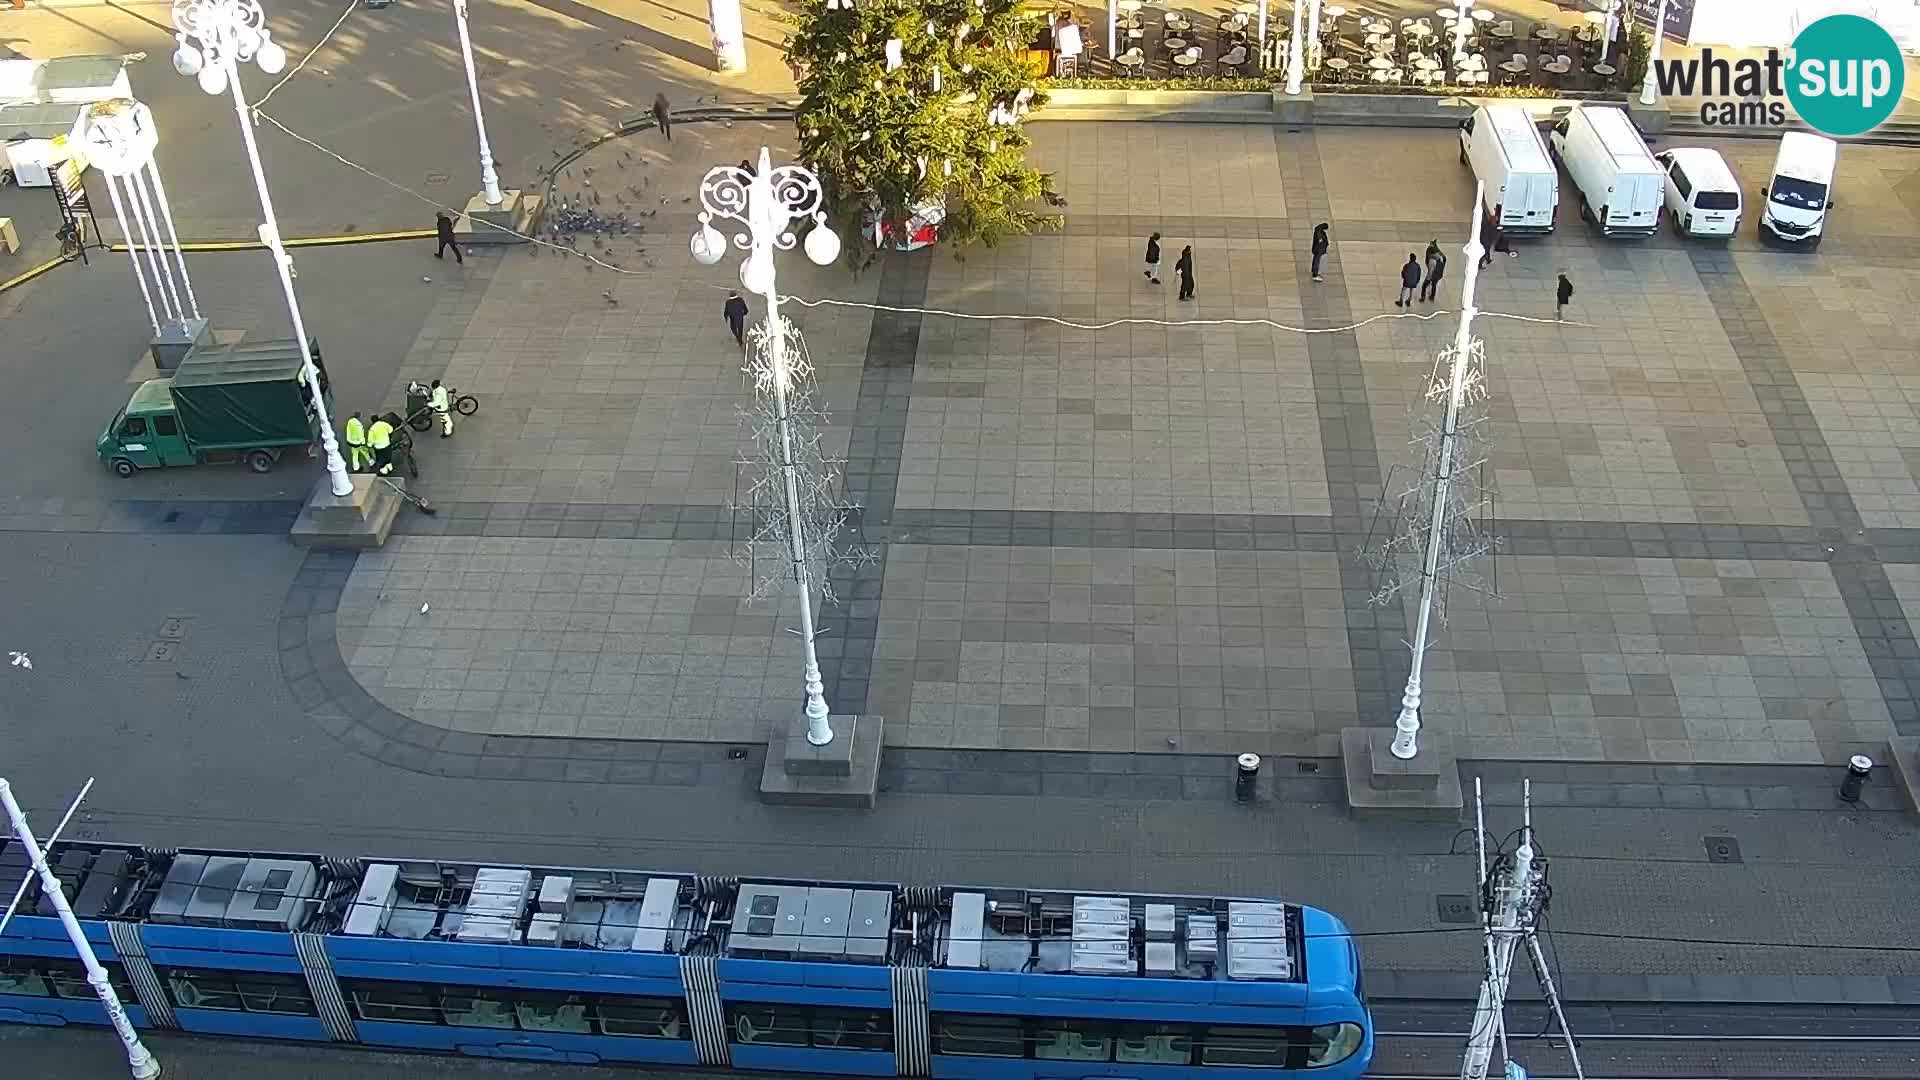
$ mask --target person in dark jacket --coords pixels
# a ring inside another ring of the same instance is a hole
[[[454,221],[445,211],[438,211],[436,215],[437,248],[435,255],[436,259],[443,259],[445,251],[451,249],[456,258],[456,262],[463,265],[464,260],[453,231]]]
[[[1193,257],[1191,245],[1186,245],[1183,250],[1174,268],[1180,279],[1179,299],[1185,301],[1193,299],[1195,288]]]
[[[1416,288],[1420,285],[1422,273],[1418,258],[1410,252],[1407,261],[1403,266],[1400,273],[1401,286],[1395,306],[1410,306],[1413,301]]]
[[[1432,240],[1425,253],[1425,278],[1421,286],[1420,301],[1429,302],[1436,298],[1440,281],[1444,273],[1447,260],[1436,240]]]
[[[667,140],[671,143],[671,123],[670,106],[665,93],[657,93],[652,106],[652,113],[657,125]]]
[[[734,290],[729,290],[729,295],[723,308],[723,315],[738,343],[744,348],[744,325],[749,312],[748,303]]]
[[[1158,268],[1161,261],[1160,232],[1155,232],[1150,235],[1146,245],[1144,260],[1144,275],[1152,284],[1161,284],[1158,274]]]
[[[1559,272],[1556,296],[1556,322],[1562,318],[1565,306],[1569,303],[1574,293],[1574,288],[1564,268]]]
[[[1490,265],[1498,237],[1498,230],[1493,218],[1489,216],[1483,216],[1481,224],[1479,241],[1482,251],[1479,261],[1479,267],[1484,268]]]
[[[1320,271],[1321,264],[1330,247],[1328,223],[1321,223],[1316,225],[1313,231],[1311,243],[1311,262],[1310,273],[1313,281],[1318,282],[1323,280]]]

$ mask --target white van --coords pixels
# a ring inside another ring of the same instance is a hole
[[[1771,236],[1787,242],[1804,244],[1810,249],[1818,246],[1823,234],[1828,212],[1832,206],[1832,189],[1837,158],[1837,145],[1833,139],[1805,132],[1786,132],[1782,137],[1769,182],[1761,193],[1764,200],[1759,216],[1761,240]]]
[[[1730,237],[1737,232],[1742,210],[1742,198],[1737,179],[1719,153],[1707,148],[1685,147],[1671,149],[1655,155],[1655,160],[1666,169],[1665,206],[1675,231],[1683,236]]]
[[[1604,235],[1652,235],[1658,228],[1658,216],[1664,198],[1665,172],[1654,159],[1624,110],[1616,107],[1575,107],[1553,127],[1549,143],[1580,195],[1582,215],[1595,223]]]
[[[1460,124],[1460,162],[1470,165],[1484,189],[1484,211],[1507,234],[1550,234],[1554,228],[1558,197],[1557,173],[1532,119],[1523,107],[1515,105],[1483,105]]]

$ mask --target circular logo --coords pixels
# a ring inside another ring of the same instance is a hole
[[[1786,80],[1788,96],[1799,117],[1818,131],[1837,137],[1863,133],[1888,119],[1901,99],[1904,83],[1904,60],[1896,42],[1884,28],[1863,16],[1844,14],[1824,17],[1805,27],[1795,38]]]

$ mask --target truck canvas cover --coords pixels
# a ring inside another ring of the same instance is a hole
[[[184,428],[196,446],[266,446],[299,444],[312,440],[312,428],[300,378],[304,359],[292,338],[212,346],[196,350],[177,367],[172,379],[172,394]]]

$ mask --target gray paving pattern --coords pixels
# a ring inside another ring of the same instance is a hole
[[[1375,523],[1381,487],[1411,460],[1406,414],[1449,321],[1389,320],[1303,336],[1257,327],[1137,324],[1108,332],[899,312],[799,308],[844,445],[859,537],[883,558],[835,581],[844,603],[823,613],[822,655],[836,707],[884,713],[896,747],[1329,754],[1341,727],[1390,720],[1407,667],[1406,611],[1371,606],[1375,578],[1353,556]],[[1429,663],[1428,722],[1474,755],[1574,760],[1815,762],[1874,745],[1910,725],[1912,633],[1883,561],[1920,554],[1911,538],[1898,417],[1867,414],[1856,375],[1779,355],[1780,296],[1899,258],[1870,232],[1836,233],[1818,262],[1797,270],[1741,241],[1722,254],[1675,243],[1603,244],[1573,226],[1482,276],[1484,309],[1551,316],[1549,257],[1570,269],[1580,289],[1567,326],[1483,318],[1492,364],[1497,605],[1457,600]],[[442,517],[410,520],[389,552],[362,561],[341,598],[348,667],[375,698],[430,725],[487,737],[688,739],[749,744],[798,696],[783,607],[735,604],[745,580],[729,559],[745,531],[726,506],[737,487],[738,388],[704,284],[683,280],[610,306],[526,262],[504,265],[480,314],[453,306],[408,363],[510,401],[471,420],[446,451]],[[898,256],[852,290],[888,306],[1049,313],[1087,321],[1257,318],[1336,329],[1387,307],[1405,247],[1454,233],[1463,177],[1398,188],[1370,136],[1182,128],[1189,161],[1158,154],[1143,177],[1132,128],[1050,126],[1040,154],[1071,196],[1068,231],[955,260]],[[1200,252],[1200,298],[1184,306],[1138,281],[1134,233],[1154,226]],[[1848,356],[1863,373],[1898,340],[1891,290],[1876,285],[1845,302],[1872,331]],[[1306,237],[1317,220],[1335,223],[1326,283],[1305,281]],[[1411,162],[1449,137],[1402,135],[1389,156]],[[1845,520],[1828,512],[1856,486],[1875,500]],[[848,291],[802,268],[801,295]],[[1763,268],[1767,303],[1740,286],[1749,265]],[[1823,465],[1807,456],[1829,432],[1842,439]],[[1829,329],[1800,311],[1793,335]]]

